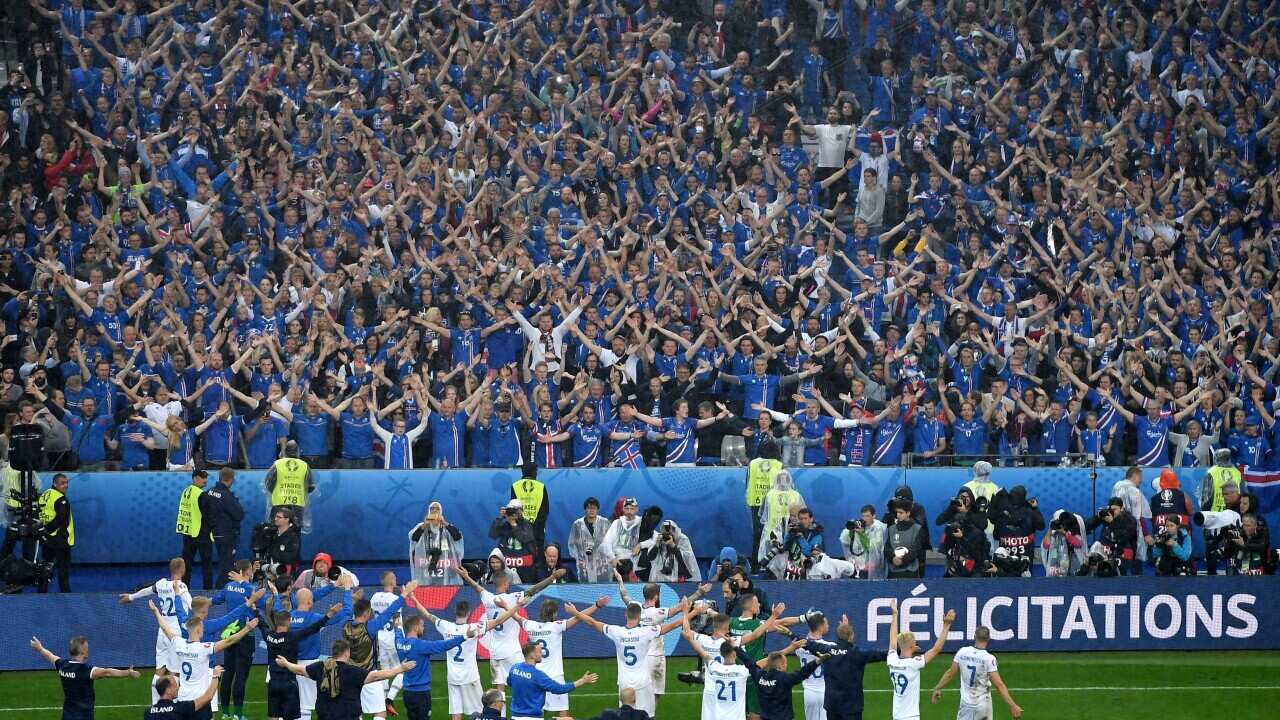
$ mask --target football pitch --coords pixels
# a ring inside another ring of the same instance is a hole
[[[1229,652],[1002,653],[994,646],[1001,673],[1027,718],[1061,720],[1131,720],[1147,718],[1212,718],[1232,707],[1235,717],[1280,717],[1280,652],[1247,651]],[[57,675],[52,671],[0,673],[0,720],[55,720],[61,717],[61,691]],[[96,720],[138,720],[149,698],[149,670],[139,667],[144,676],[138,680],[101,679],[95,683],[98,706]],[[611,659],[566,661],[567,678],[571,680],[590,670],[600,673],[601,681],[571,695],[571,714],[583,720],[616,705],[615,662]],[[693,658],[670,658],[667,693],[658,709],[662,720],[698,720],[701,688],[677,682],[675,673],[694,668]],[[922,682],[921,718],[954,718],[958,701],[955,680],[937,705],[930,705],[927,694],[950,663],[950,655],[942,655],[926,669]],[[865,719],[890,718],[890,689],[884,664],[869,666],[866,675]],[[254,720],[261,720],[265,713],[263,667],[257,666],[249,681],[245,715]],[[441,663],[436,663],[433,672],[433,718],[448,718]],[[994,698],[996,718],[1009,718],[1008,709],[998,697]],[[804,718],[799,687],[795,693],[797,718]],[[487,683],[487,663],[480,662],[482,680]]]

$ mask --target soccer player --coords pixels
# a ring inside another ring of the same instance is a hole
[[[219,704],[230,718],[242,718],[247,678],[252,667],[255,644],[251,642],[243,642],[231,647],[224,655],[223,663],[225,677],[219,688]],[[252,561],[245,559],[236,560],[232,568],[227,574],[229,580],[221,591],[216,592],[212,599],[213,604],[226,603],[234,609],[244,605],[244,601],[254,594]],[[212,629],[206,621],[206,633]],[[224,468],[224,472],[234,472]],[[246,618],[252,613],[246,613]]]
[[[942,650],[951,626],[956,616],[954,610],[949,610],[943,619],[943,628],[933,646],[922,655],[915,655],[919,649],[912,632],[898,633],[898,608],[895,600],[892,607],[892,615],[889,633],[889,646],[887,661],[891,683],[893,720],[919,720],[920,673]]]
[[[231,647],[251,633],[258,623],[257,618],[250,619],[238,632],[215,642],[183,639],[180,634],[171,630],[166,623],[165,617],[154,601],[147,602],[162,632],[166,634],[172,644],[168,669],[171,674],[180,675],[178,691],[176,697],[178,701],[196,701],[213,685],[211,656]],[[191,638],[204,638],[204,618],[194,614],[186,623],[186,635]],[[211,720],[212,714],[218,707],[197,707],[192,716],[196,720]]]
[[[345,575],[337,582],[313,590],[304,587],[293,591],[292,610],[288,611],[291,630],[298,631],[322,619],[326,627],[342,621],[341,614],[330,618],[313,610],[314,605],[333,592],[344,589],[350,585],[350,580]],[[297,676],[298,693],[302,720],[309,720],[316,705],[317,691],[316,683],[308,675]],[[315,663],[322,654],[320,637],[316,634],[299,639],[296,662],[305,666]],[[286,575],[277,577],[277,584],[267,584],[272,591],[285,593],[286,598],[293,579]],[[279,602],[281,611],[286,611],[283,601],[273,597],[273,607]]]
[[[661,641],[661,636],[680,626],[684,621],[679,618],[660,626],[641,626],[642,606],[633,602],[626,607],[626,626],[607,625],[580,611],[572,603],[565,603],[565,609],[570,613],[607,637],[615,644],[618,669],[618,689],[629,687],[635,689],[637,698],[636,708],[645,711],[652,717],[655,713],[652,674],[647,658],[651,644]],[[671,610],[677,614],[683,613],[688,605],[687,598]]]
[[[118,601],[122,604],[155,595],[163,618],[162,625],[172,632],[167,634],[162,629],[157,631],[155,654],[155,674],[152,681],[151,704],[155,705],[161,696],[157,686],[158,680],[166,674],[172,651],[170,637],[179,633],[178,604],[182,605],[185,611],[189,611],[191,606],[191,596],[182,578],[185,573],[185,562],[180,556],[170,560],[170,574],[168,578],[160,580],[131,594],[121,594]]]
[[[660,596],[661,586],[656,583],[646,583],[642,590],[643,600],[640,626],[659,626],[670,616],[670,609],[660,606]],[[655,642],[650,645],[650,649],[647,659],[651,673],[654,691],[654,705],[656,709],[666,688],[666,660],[664,642]],[[615,567],[613,573],[624,605],[630,605],[633,601],[626,589],[622,576]],[[693,604],[711,590],[712,584],[702,584],[689,599]]]
[[[377,628],[376,638],[378,663],[380,667],[389,668],[399,664],[401,658],[397,653],[397,629],[400,625],[400,613],[395,613],[386,626]],[[372,612],[379,615],[400,597],[395,590],[398,583],[394,572],[388,571],[381,575],[381,589],[370,597],[369,602]],[[400,691],[408,674],[402,674],[391,678],[386,684],[386,707],[389,715],[394,715],[394,699]]]
[[[714,654],[703,649],[701,645],[695,642],[690,643],[705,665],[703,673],[704,683],[700,716],[701,720],[743,720],[746,710],[746,692],[750,679],[758,674],[758,668],[754,663],[736,664],[738,648],[731,640],[726,639]],[[694,634],[688,627],[687,618],[681,619],[686,637],[692,638]]]
[[[334,603],[328,612],[297,630],[292,630],[292,613],[288,605],[278,611],[268,611],[268,616],[259,615],[260,621],[258,628],[266,645],[268,658],[283,657],[290,662],[297,662],[301,643],[318,634],[342,609],[342,603]],[[267,706],[267,717],[276,720],[294,720],[302,716],[299,687],[297,676],[275,663],[268,663]]]
[[[825,688],[824,667],[820,664],[802,683],[804,715],[806,720],[825,720],[824,707]],[[808,641],[822,641],[829,628],[829,622],[822,613],[814,612],[809,614],[806,625],[809,631],[807,637]],[[807,644],[797,650],[796,655],[801,661],[806,663],[817,659],[821,655],[811,649],[811,645]]]
[[[94,720],[95,698],[93,681],[101,677],[122,678],[137,678],[141,675],[131,667],[126,670],[96,667],[87,663],[89,647],[88,640],[83,636],[75,636],[69,642],[69,658],[65,659],[55,655],[44,647],[38,638],[31,637],[30,647],[46,659],[58,673],[64,691],[63,720]]]
[[[981,625],[975,630],[974,644],[963,648],[954,656],[952,664],[935,686],[931,698],[935,705],[941,697],[941,693],[955,675],[960,674],[960,691],[961,699],[957,714],[957,720],[992,720],[994,716],[991,698],[991,687],[994,685],[1009,708],[1012,716],[1016,720],[1022,716],[1022,709],[1016,704],[999,674],[995,657],[986,649],[990,640],[990,628]]]
[[[540,647],[540,660],[536,667],[553,680],[560,683],[564,683],[564,677],[562,643],[564,634],[579,622],[577,616],[562,620],[555,619],[560,609],[560,604],[553,600],[546,600],[540,605],[538,621],[527,620],[517,615],[514,619],[523,626],[529,641],[537,643]],[[568,717],[568,695],[560,693],[551,693],[546,698],[544,709],[564,717]],[[582,613],[589,616],[609,604],[609,598],[605,596],[598,599]]]
[[[470,635],[455,636],[441,641],[428,641],[420,639],[423,629],[423,617],[418,614],[404,618],[402,627],[395,630],[395,649],[401,661],[414,661],[415,667],[404,674],[404,703],[408,720],[429,720],[431,709],[431,672],[430,655],[446,652],[461,645],[476,634],[475,630],[469,631]],[[387,699],[388,711],[392,711],[391,700]]]
[[[557,570],[550,576],[526,591],[510,591],[510,573],[499,573],[494,576],[494,592],[490,592],[470,577],[465,568],[459,567],[458,572],[462,579],[480,594],[480,599],[490,620],[503,614],[505,609],[521,604],[525,597],[533,597],[565,574],[563,569]],[[487,634],[486,646],[490,655],[491,682],[495,687],[502,688],[506,686],[507,670],[520,660],[519,625],[513,620],[509,620],[494,627],[491,634]]]
[[[192,720],[201,717],[201,713],[206,713],[209,704],[215,697],[223,669],[220,665],[210,669],[211,680],[209,685],[202,694],[192,700],[183,701],[177,699],[180,687],[177,678],[169,675],[158,678],[155,686],[161,695],[144,714],[144,720]]]
[[[444,638],[463,637],[463,642],[449,653],[446,658],[449,711],[453,720],[460,720],[464,713],[469,717],[473,714],[481,712],[484,706],[476,658],[477,641],[480,636],[501,625],[517,613],[523,605],[517,604],[510,607],[499,617],[484,623],[467,623],[470,605],[467,601],[459,601],[455,606],[455,622],[449,622],[435,616],[411,597],[405,603],[415,607],[419,613],[435,626],[437,630]]]
[[[767,615],[763,611],[759,594],[755,592],[746,592],[741,597],[738,616],[731,618],[729,631],[731,635],[739,638],[750,635],[768,622],[776,627],[784,627],[804,621],[802,616],[784,618],[780,616],[786,606],[781,603],[774,605],[771,614]],[[750,642],[739,642],[740,654],[754,663],[765,657],[763,635],[758,635]],[[758,718],[761,710],[755,684],[751,683],[746,686],[745,708],[749,716]]]
[[[535,666],[541,661],[541,647],[538,642],[529,641],[522,646],[523,662],[513,665],[508,672],[512,692],[511,711],[511,720],[543,720],[546,693],[566,694],[586,684],[592,684],[598,681],[598,675],[594,673],[587,673],[573,683],[561,683],[553,680]]]

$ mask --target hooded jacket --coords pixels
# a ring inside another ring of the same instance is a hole
[[[989,517],[993,525],[993,534],[998,546],[1007,548],[1012,554],[1030,559],[1034,551],[1036,533],[1046,527],[1042,514],[1038,508],[1032,507],[1027,498],[1027,492],[1024,486],[1018,485],[1007,492],[1001,491],[994,496],[989,508]]]
[[[966,483],[957,493],[957,497],[968,497],[968,510],[964,510],[956,502],[952,502],[936,517],[935,524],[940,526],[952,522],[957,516],[964,515],[963,520],[970,526],[975,528],[984,533],[989,529],[989,521],[985,511],[979,509],[979,499]]]
[[[960,536],[944,530],[938,549],[947,555],[946,573],[947,577],[969,577],[980,576],[984,573],[990,550],[990,546],[985,535],[985,521],[981,527],[975,525],[965,512],[955,513],[953,519]]]
[[[919,524],[924,532],[924,550],[933,549],[929,538],[926,512],[922,505],[914,501],[914,494],[909,486],[904,485],[897,488],[894,493],[893,500],[902,500],[912,503],[912,519]],[[891,527],[896,523],[896,517],[891,509],[887,509],[881,520],[886,526]]]
[[[1064,577],[1075,576],[1087,560],[1084,541],[1085,521],[1078,515],[1059,508],[1051,519],[1061,527],[1060,531],[1051,530],[1045,534],[1041,547],[1041,563],[1049,577]]]
[[[708,580],[715,581],[724,580],[718,576],[724,563],[728,562],[731,568],[737,566],[739,562],[739,554],[735,548],[731,547],[724,547],[720,551],[709,567],[706,576]]]

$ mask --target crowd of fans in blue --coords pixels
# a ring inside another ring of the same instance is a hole
[[[742,439],[746,458],[773,439],[795,463],[844,465],[1013,462],[1207,466],[1221,447],[1241,466],[1280,468],[1275,381],[1280,332],[1276,313],[1280,142],[1278,4],[1262,0],[1174,0],[1100,3],[846,0],[694,2],[610,0],[427,1],[31,0],[4,8],[22,32],[24,58],[0,91],[0,338],[0,402],[10,423],[40,423],[51,468],[268,467],[289,437],[312,467],[571,467],[720,464],[725,437]]]

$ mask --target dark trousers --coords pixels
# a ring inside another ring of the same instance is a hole
[[[194,538],[182,535],[182,555],[186,566],[183,580],[189,587],[195,557],[198,553],[202,560],[202,573],[203,589],[208,590],[214,589],[213,582],[213,544],[211,538],[207,536]]]
[[[69,580],[69,572],[71,560],[71,547],[50,547],[46,545],[43,549],[43,560],[54,565],[53,569],[57,577],[60,592],[65,593],[71,592]],[[41,593],[48,593],[48,582],[42,582],[37,589]]]
[[[406,711],[406,720],[429,720],[431,713],[431,695],[429,691],[411,691],[405,690],[402,695]]]
[[[22,553],[21,557],[27,560],[33,560],[35,555],[36,547],[35,539],[30,537],[23,539],[19,533],[11,529],[6,529],[3,549],[3,553],[0,553],[0,558],[5,558],[12,554],[20,542],[22,546]]]
[[[238,537],[234,536],[214,537],[214,542],[218,559],[217,568],[217,586],[223,586],[229,581],[229,573],[236,560],[236,548],[238,544]]]
[[[748,510],[751,515],[752,539],[752,544],[749,552],[750,564],[759,572],[759,565],[757,560],[763,529],[762,519],[760,517],[761,507],[756,507],[748,506]]]
[[[224,675],[219,686],[219,702],[223,712],[230,706],[243,706],[247,679],[251,671],[255,646],[252,635],[229,648],[224,653]]]

